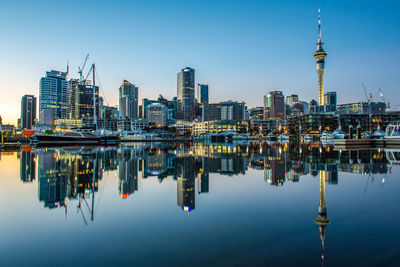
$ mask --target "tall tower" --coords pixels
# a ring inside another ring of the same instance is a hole
[[[321,27],[320,14],[320,10],[319,8],[318,26],[319,36],[317,44],[317,49],[315,53],[313,53],[313,55],[316,61],[318,77],[318,84],[319,88],[318,103],[320,106],[325,104],[324,101],[324,88],[323,83],[324,65],[325,59],[327,55],[327,51],[326,53],[323,48],[323,44],[321,36]]]
[[[182,120],[189,121],[193,121],[195,114],[195,70],[189,67],[182,69],[177,75],[177,98],[178,102],[177,111],[177,117]]]
[[[326,233],[326,227],[330,222],[328,218],[327,217],[326,205],[325,200],[325,187],[326,171],[321,169],[320,174],[320,199],[318,212],[318,216],[315,222],[319,227],[319,231],[322,244],[322,262],[324,259],[324,244]]]

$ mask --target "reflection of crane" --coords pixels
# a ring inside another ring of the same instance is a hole
[[[383,92],[381,88],[379,88],[379,93],[383,101],[386,105],[386,109],[390,109],[390,102],[386,100],[386,98],[384,96]]]
[[[83,65],[81,66],[83,67],[78,67],[78,72],[80,76],[80,80],[83,81],[87,80],[85,79],[83,79],[83,71],[87,62],[88,58],[89,58],[89,54],[86,55]]]

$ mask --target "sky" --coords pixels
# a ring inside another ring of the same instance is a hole
[[[0,0],[0,115],[5,123],[15,123],[20,115],[20,99],[25,94],[39,95],[39,80],[50,69],[65,71],[69,60],[70,77],[78,77],[78,67],[82,65],[86,54],[90,54],[88,64],[95,62],[99,76],[105,104],[114,105],[118,104],[118,89],[124,78],[138,86],[140,98],[157,98],[159,93],[168,98],[176,96],[177,73],[184,67],[190,66],[196,70],[196,82],[209,84],[210,102],[230,100],[245,101],[249,108],[263,105],[263,96],[272,90],[281,90],[285,95],[298,94],[303,102],[318,98],[318,89],[316,67],[312,54],[316,49],[318,34],[318,7],[321,7],[322,38],[325,43],[324,48],[328,53],[325,64],[325,91],[337,91],[339,104],[365,100],[365,95],[361,85],[363,81],[368,92],[373,94],[375,100],[381,100],[378,89],[382,89],[386,98],[390,100],[393,111],[398,109],[400,99],[397,95],[400,82],[398,63],[400,59],[400,17],[398,13],[400,1],[307,1],[195,0],[91,1],[41,1]]]

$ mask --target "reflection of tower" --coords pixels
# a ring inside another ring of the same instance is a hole
[[[317,67],[319,92],[318,99],[319,106],[320,105],[324,105],[324,89],[323,82],[324,66],[324,62],[327,55],[327,52],[324,51],[323,46],[324,43],[322,42],[321,33],[320,13],[320,9],[319,11],[319,16],[318,21],[319,25],[318,30],[319,28],[319,36],[317,44],[317,49],[315,53],[313,53],[313,57],[315,58]]]
[[[21,152],[20,165],[20,177],[23,182],[31,182],[36,179],[35,178],[35,174],[36,168],[34,156],[33,152],[29,151],[23,151]]]
[[[127,158],[125,157],[120,161],[119,166],[119,171],[118,169],[119,177],[119,183],[118,187],[119,191],[123,198],[126,198],[133,193],[138,190],[138,163],[137,159],[133,159],[129,157]]]
[[[190,157],[177,158],[176,161],[177,190],[177,203],[184,211],[189,212],[195,208],[195,169],[194,158],[189,156]]]
[[[203,156],[201,159],[202,166],[200,170],[200,176],[198,180],[198,193],[208,193],[209,191],[209,171],[208,173],[205,169],[205,159]]]
[[[319,214],[315,222],[319,227],[320,236],[322,244],[322,260],[324,260],[324,244],[326,232],[326,227],[330,222],[328,218],[327,217],[326,205],[325,200],[325,185],[326,173],[323,169],[320,172],[320,199],[318,213]]]

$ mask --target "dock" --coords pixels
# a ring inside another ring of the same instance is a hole
[[[400,148],[400,139],[335,139],[334,142],[334,147],[337,149],[348,149],[367,148]]]

